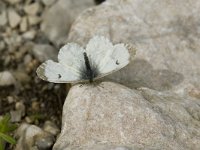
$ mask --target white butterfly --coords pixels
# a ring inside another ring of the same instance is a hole
[[[89,42],[86,47],[86,49],[82,48],[82,47],[75,43],[69,43],[63,46],[60,50],[58,54],[58,63],[51,60],[48,60],[39,66],[36,71],[38,76],[42,79],[50,82],[59,83],[70,83],[85,82],[92,81],[105,76],[119,70],[127,65],[130,61],[130,55],[127,48],[124,44],[118,44],[114,45],[106,38],[102,36],[94,36]]]

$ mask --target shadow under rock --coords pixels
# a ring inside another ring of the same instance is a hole
[[[108,76],[108,79],[112,81],[120,83],[129,87],[132,88],[146,87],[157,90],[161,91],[170,89],[174,86],[180,84],[184,79],[183,75],[179,73],[170,70],[164,69],[154,70],[152,65],[147,62],[146,60],[140,59],[135,59],[135,60],[131,62],[128,66],[121,70]]]

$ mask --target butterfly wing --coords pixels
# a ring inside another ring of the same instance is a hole
[[[130,61],[130,55],[128,51],[128,48],[123,44],[119,44],[113,45],[107,38],[100,36],[96,36],[90,40],[86,47],[86,51],[93,63],[97,64],[100,75],[96,78],[100,78],[118,70],[119,70],[127,65]]]
[[[85,50],[77,44],[75,43],[71,43],[67,44],[61,48],[58,54],[58,62],[70,70],[79,75],[81,70],[81,69],[83,66],[85,62],[84,60],[83,53]]]
[[[37,70],[37,74],[41,79],[52,82],[57,83],[71,83],[82,82],[81,77],[81,66],[82,68],[84,64],[84,60],[83,53],[84,49],[82,48],[77,44],[73,43],[69,43],[61,48],[58,55],[58,63],[51,60],[49,60],[40,65]]]
[[[79,80],[79,76],[78,76],[64,66],[59,63],[57,63],[51,60],[48,60],[42,64],[38,67],[36,72],[38,76],[42,79],[46,81],[57,83],[65,83],[74,81]]]
[[[99,70],[100,71],[104,66],[107,61],[108,57],[108,55],[111,55],[113,50],[113,46],[111,42],[107,39],[102,36],[94,36],[88,43],[86,47],[86,52],[90,60],[91,65],[97,65]],[[102,61],[103,60],[105,61]],[[96,64],[93,64],[94,63]]]

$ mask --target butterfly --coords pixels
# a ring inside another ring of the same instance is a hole
[[[107,75],[119,70],[129,64],[130,60],[130,55],[128,49],[126,45],[122,43],[114,45],[106,38],[102,36],[95,36],[90,39],[85,49],[79,45],[75,43],[69,43],[63,46],[60,50],[58,54],[58,63],[51,60],[48,60],[39,66],[36,71],[38,77],[44,80],[55,83],[71,83],[88,82],[92,82],[97,79],[101,78]]]

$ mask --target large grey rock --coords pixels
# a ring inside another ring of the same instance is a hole
[[[186,97],[181,97],[176,94],[165,92],[162,93],[148,88],[140,89],[140,91],[130,89],[118,84],[110,82],[104,82],[94,85],[93,84],[75,85],[70,91],[63,107],[62,130],[60,135],[54,147],[54,150],[81,150],[98,149],[99,145],[103,149],[111,150],[121,146],[127,146],[127,149],[135,149],[139,148],[144,149],[180,149],[184,150],[191,149],[200,149],[200,142],[199,138],[200,134],[200,101]]]
[[[58,44],[66,43],[66,41],[69,29],[72,22],[78,15],[81,12],[87,8],[93,6],[94,4],[93,0],[75,0],[77,1],[71,0],[59,0],[51,7],[44,12],[43,18],[43,22],[41,26],[41,29],[48,37],[53,43]]]
[[[164,90],[172,90],[182,94],[187,93],[193,88],[196,89],[200,89],[200,68],[199,70],[200,62],[200,37],[200,28],[199,23],[200,3],[193,0],[174,1],[169,2],[168,0],[158,1],[152,0],[148,1],[132,0],[109,0],[97,7],[89,9],[80,15],[72,25],[68,38],[68,42],[77,42],[80,44],[85,45],[90,38],[95,35],[98,34],[106,36],[116,43],[121,42],[134,44],[137,51],[135,60],[127,67],[125,69],[110,76],[110,79],[124,84],[132,88],[142,87],[144,86],[161,91]]]
[[[172,1],[165,0],[161,1],[155,0],[144,1],[138,0],[107,0],[106,2],[96,7],[88,9],[80,15],[72,25],[68,37],[68,42],[76,42],[84,46],[93,35],[103,35],[109,38],[115,43],[123,42],[133,44],[137,50],[136,56],[130,64],[120,71],[110,75],[107,79],[121,83],[131,88],[131,89],[113,83],[103,82],[97,86],[87,85],[77,85],[72,87],[66,100],[63,109],[62,131],[54,147],[54,150],[65,150],[116,149],[123,147],[127,149],[151,149],[196,150],[200,149],[200,70],[199,68],[200,64],[200,28],[199,23],[200,3],[194,0]]]

